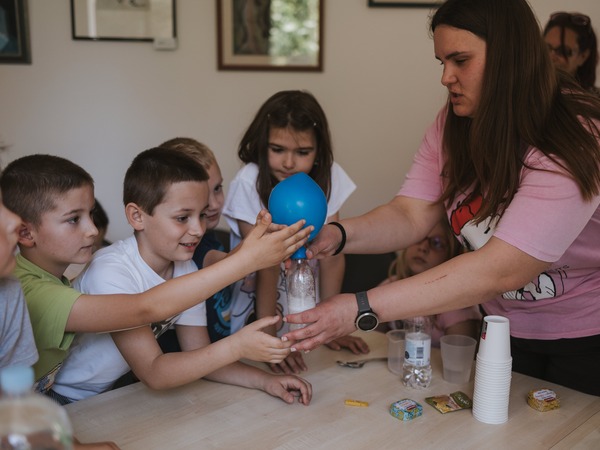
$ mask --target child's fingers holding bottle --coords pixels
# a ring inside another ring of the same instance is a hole
[[[282,341],[278,338],[270,335],[261,330],[265,328],[274,325],[281,319],[277,316],[269,316],[255,321],[247,325],[232,336],[239,337],[236,342],[239,349],[240,358],[246,358],[254,361],[271,363],[276,364],[284,360],[290,352],[291,343]]]

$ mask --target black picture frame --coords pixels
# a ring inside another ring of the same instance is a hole
[[[0,0],[0,63],[5,64],[31,64],[31,55],[29,29],[28,8],[27,0]]]
[[[106,7],[102,17],[90,22],[89,13],[86,0],[70,0],[71,18],[71,32],[73,40],[102,41],[123,41],[154,42],[158,40],[175,40],[177,36],[176,29],[176,0],[162,0],[163,8],[156,14],[160,14],[160,20],[163,25],[160,29],[161,34],[155,34],[148,30],[147,32],[141,31],[137,21],[129,19],[121,19],[120,12],[129,14],[139,8],[139,15],[142,23],[151,23],[154,19],[148,16],[152,10],[147,8],[150,0],[113,0],[117,8],[111,9]],[[110,7],[110,0],[104,0],[104,3]],[[111,14],[118,20],[111,21]]]
[[[280,54],[274,55],[265,36],[270,36],[273,30],[281,30],[281,28],[273,27],[271,15],[266,20],[264,15],[257,13],[256,17],[264,19],[260,21],[259,35],[262,44],[248,50],[237,42],[236,37],[242,34],[246,28],[240,18],[238,9],[242,5],[236,0],[216,0],[217,20],[217,66],[220,71],[234,70],[259,71],[290,71],[323,72],[324,0],[306,0],[306,12],[310,18],[307,22],[315,25],[309,30],[313,33],[302,34],[311,37],[304,41],[310,45],[301,48],[311,48],[306,53],[298,52],[294,54]],[[269,0],[255,3],[255,7],[268,4]],[[265,30],[265,26],[272,27]],[[265,11],[269,10],[265,7]]]
[[[371,7],[412,7],[410,8],[419,7],[427,8],[438,7],[442,1],[418,0],[402,1],[394,0],[368,0],[368,6]]]

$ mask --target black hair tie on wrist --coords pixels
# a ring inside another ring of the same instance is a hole
[[[346,233],[344,228],[340,223],[336,222],[329,222],[328,224],[336,226],[340,231],[342,236],[342,238],[340,244],[336,250],[333,255],[336,255],[340,253],[343,249],[346,243]]]

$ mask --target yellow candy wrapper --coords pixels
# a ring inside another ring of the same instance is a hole
[[[448,395],[440,395],[426,398],[425,401],[443,414],[464,409],[472,408],[472,400],[464,393],[460,391],[457,391]]]

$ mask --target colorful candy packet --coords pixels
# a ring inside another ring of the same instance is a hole
[[[457,391],[448,395],[439,395],[426,398],[425,401],[443,414],[459,410],[472,408],[472,400],[463,392]]]

